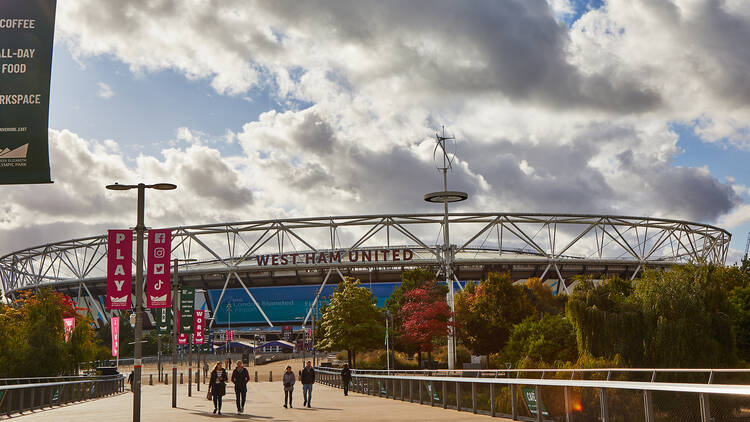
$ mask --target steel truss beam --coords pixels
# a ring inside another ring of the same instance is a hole
[[[238,273],[269,272],[273,278],[276,270],[289,270],[295,273],[345,268],[372,268],[432,266],[437,269],[445,258],[437,246],[444,219],[443,214],[416,214],[366,215],[268,220],[173,227],[173,255],[179,253],[185,258],[197,258],[198,262],[185,265],[185,273],[219,272],[226,275],[225,288],[233,273],[253,299]],[[450,213],[449,218],[451,236],[457,246],[446,252],[455,255],[455,266],[503,264],[533,260],[544,268],[543,278],[555,273],[566,292],[569,286],[561,276],[565,266],[580,262],[583,266],[617,262],[637,268],[632,275],[650,267],[663,267],[670,263],[705,262],[724,264],[728,254],[731,235],[721,228],[688,221],[625,216],[574,214]],[[63,241],[15,251],[0,258],[0,282],[8,300],[17,291],[74,282],[100,282],[106,278],[106,235]],[[341,251],[343,256],[357,249],[384,249],[383,245],[411,248],[415,255],[412,263],[375,262],[335,263],[328,265],[298,265],[262,269],[256,261],[259,255],[295,252],[319,252]],[[494,227],[497,233],[495,244],[487,244]]]

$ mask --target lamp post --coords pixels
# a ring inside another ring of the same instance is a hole
[[[449,291],[447,295],[447,301],[452,313],[455,313],[454,299],[453,268],[453,251],[450,244],[449,231],[449,224],[448,203],[462,201],[468,199],[468,194],[464,192],[447,190],[447,171],[452,168],[452,154],[447,151],[446,146],[446,141],[456,139],[453,137],[446,137],[445,132],[443,127],[443,136],[436,134],[437,144],[434,151],[434,159],[439,147],[442,155],[442,163],[438,163],[437,167],[443,174],[443,191],[429,193],[424,195],[424,200],[428,202],[444,204],[443,241],[441,259],[446,283],[449,287]],[[447,344],[448,365],[449,369],[455,369],[455,338],[453,325],[448,328],[449,334]],[[451,322],[453,322],[455,317],[451,315]]]
[[[160,183],[149,185],[141,183],[134,185],[121,185],[117,183],[105,187],[110,190],[124,190],[137,189],[137,218],[136,233],[137,237],[136,250],[136,310],[133,379],[133,391],[134,395],[133,404],[133,422],[140,422],[141,404],[141,383],[142,361],[142,348],[141,341],[142,337],[143,299],[143,244],[145,228],[144,221],[144,207],[145,189],[170,190],[176,189],[176,185],[167,183]]]

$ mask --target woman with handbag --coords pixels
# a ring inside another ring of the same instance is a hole
[[[288,403],[288,407],[292,409],[292,395],[296,379],[291,367],[292,366],[287,366],[282,380],[283,381],[285,397],[284,408],[287,408],[287,401]]]
[[[211,373],[209,383],[209,393],[213,399],[214,407],[213,413],[216,414],[218,409],[218,414],[221,415],[222,399],[226,392],[226,383],[228,379],[226,370],[222,368],[222,363],[218,362]]]

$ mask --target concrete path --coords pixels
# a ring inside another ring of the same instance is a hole
[[[244,414],[237,414],[234,394],[231,385],[225,398],[221,416],[212,414],[213,404],[205,398],[205,385],[202,392],[193,391],[193,397],[187,397],[187,385],[178,385],[178,405],[176,409],[171,408],[171,386],[157,385],[143,387],[142,421],[166,422],[171,421],[188,422],[212,420],[239,421],[426,421],[434,422],[447,421],[508,421],[503,419],[410,403],[352,393],[345,398],[341,390],[318,384],[314,386],[312,408],[302,408],[302,390],[300,385],[294,391],[294,409],[283,409],[283,389],[280,382],[270,383],[248,383],[248,398]],[[132,394],[128,392],[120,395],[36,412],[19,416],[24,422],[41,421],[71,422],[92,421],[117,422],[132,422]]]

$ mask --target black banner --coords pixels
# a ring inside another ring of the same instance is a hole
[[[180,311],[179,309],[180,317],[180,333],[187,334],[193,334],[194,327],[193,326],[194,318],[195,288],[187,287],[182,287],[180,290]]]
[[[0,184],[51,183],[48,144],[48,130],[50,79],[51,72],[56,0],[1,0],[0,5]]]

